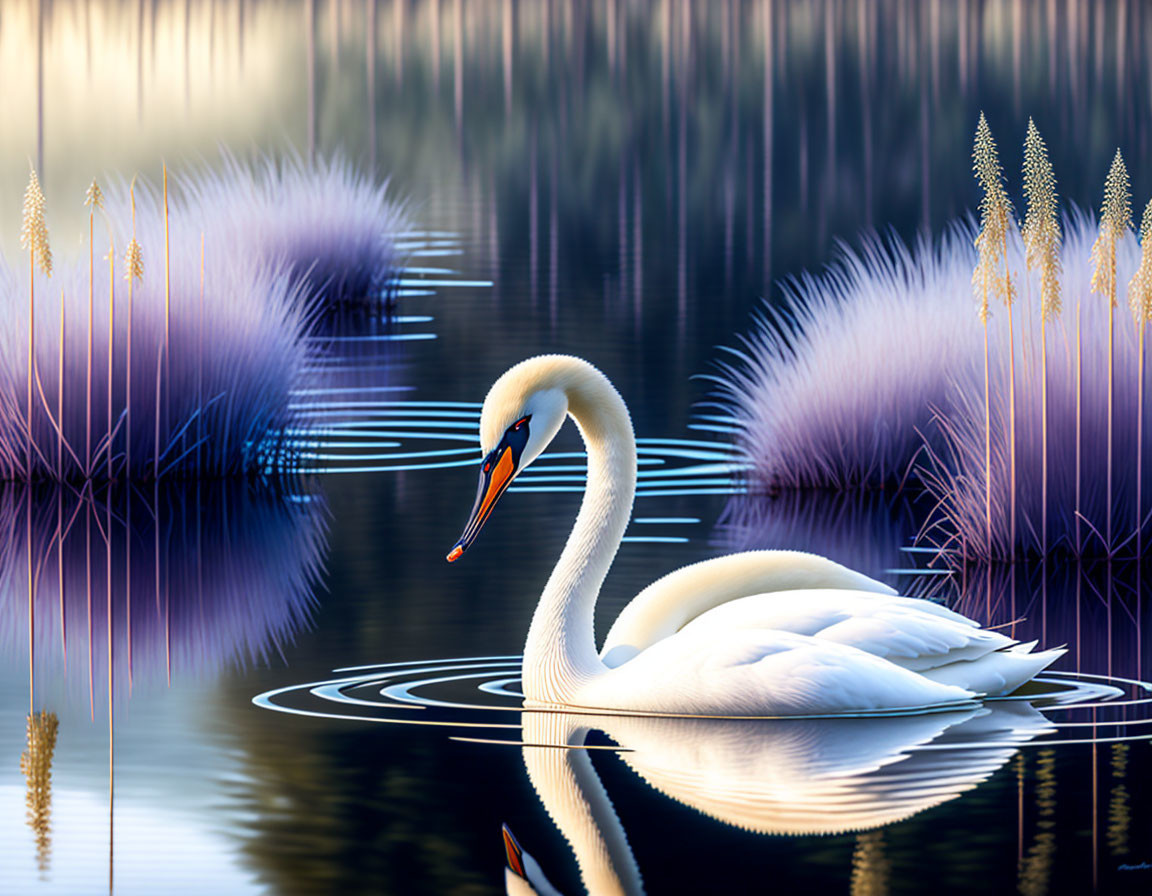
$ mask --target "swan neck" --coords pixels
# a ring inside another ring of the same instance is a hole
[[[598,378],[568,389],[569,412],[580,430],[587,451],[587,485],[574,528],[541,597],[530,628],[524,654],[524,694],[528,700],[566,704],[575,703],[573,696],[583,683],[606,670],[594,647],[594,607],[601,587],[614,558],[631,515],[636,479],[636,448],[630,419],[624,402],[606,378],[597,373]]]

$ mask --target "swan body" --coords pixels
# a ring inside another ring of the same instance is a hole
[[[448,557],[454,561],[469,547],[510,482],[543,451],[570,415],[587,445],[587,487],[575,525],[533,615],[524,650],[523,689],[527,702],[597,710],[684,715],[755,716],[912,712],[964,708],[985,695],[1011,692],[1063,654],[1062,649],[1031,653],[1032,645],[1023,645],[931,602],[898,596],[881,584],[814,555],[767,551],[733,555],[680,569],[647,588],[622,612],[600,655],[593,644],[594,604],[631,515],[636,479],[636,444],[626,406],[607,378],[587,361],[554,354],[522,361],[499,378],[485,399],[480,426],[484,458],[476,502],[463,535]]]

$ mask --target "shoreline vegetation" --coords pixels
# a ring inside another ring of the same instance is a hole
[[[786,306],[763,313],[718,376],[721,397],[735,417],[738,441],[752,463],[752,486],[767,492],[813,489],[920,489],[933,504],[918,538],[950,566],[1059,556],[1141,558],[1152,529],[1147,451],[1146,326],[1152,313],[1152,202],[1144,214],[1139,236],[1132,230],[1128,176],[1118,150],[1108,173],[1100,216],[1059,208],[1054,175],[1041,134],[1029,119],[1023,153],[1024,220],[1017,219],[990,129],[981,114],[974,147],[974,168],[982,193],[978,224],[959,222],[934,243],[924,238],[911,250],[894,237],[868,236],[858,252],[841,245],[839,258],[820,276],[804,275],[785,284]]]
[[[46,200],[34,170],[25,195],[20,259],[0,259],[0,289],[11,308],[0,327],[0,480],[84,483],[272,475],[292,472],[299,451],[286,433],[297,419],[290,398],[313,354],[307,337],[320,314],[357,304],[390,314],[398,260],[394,239],[405,218],[404,208],[386,197],[386,185],[376,185],[339,159],[307,165],[296,158],[248,165],[226,155],[219,171],[204,170],[171,184],[166,167],[159,190],[136,180],[102,187],[94,180],[83,198],[90,214],[82,251],[61,261],[51,255]]]

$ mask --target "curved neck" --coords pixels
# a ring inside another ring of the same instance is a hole
[[[557,564],[544,589],[530,626],[524,652],[523,682],[525,698],[534,701],[567,704],[582,683],[605,670],[595,650],[593,619],[595,602],[630,518],[636,483],[636,448],[627,406],[606,378],[598,374],[566,389],[570,412],[583,437],[587,454],[587,486],[575,525]]]

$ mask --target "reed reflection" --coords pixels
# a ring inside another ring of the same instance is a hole
[[[12,657],[30,652],[32,706],[38,681],[65,682],[70,698],[83,694],[93,714],[100,683],[116,681],[118,697],[143,683],[170,682],[174,676],[212,676],[229,666],[268,660],[308,622],[315,604],[313,590],[322,569],[326,547],[326,511],[321,497],[303,492],[275,493],[243,482],[216,481],[169,486],[94,500],[67,490],[27,490],[13,485],[0,493],[0,648]]]

